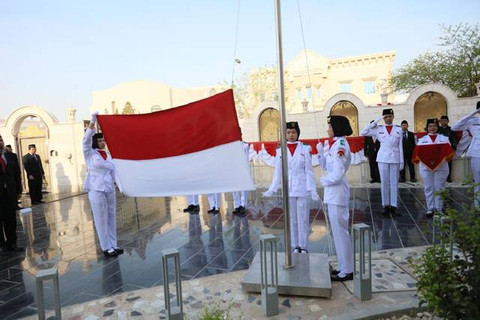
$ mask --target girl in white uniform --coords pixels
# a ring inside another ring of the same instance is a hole
[[[332,270],[331,280],[336,281],[353,280],[353,257],[352,244],[349,232],[349,202],[350,194],[348,181],[345,176],[351,161],[351,153],[346,137],[352,134],[352,130],[348,118],[341,116],[330,116],[329,121],[328,134],[330,138],[334,140],[327,154],[325,156],[321,150],[318,154],[320,164],[327,173],[319,179],[324,188],[324,202],[328,207],[328,214],[334,240],[339,266],[339,270]]]
[[[287,151],[289,203],[290,211],[291,237],[291,245],[294,253],[308,253],[309,220],[310,202],[310,197],[314,200],[319,200],[312,167],[311,148],[298,141],[300,133],[300,129],[297,122],[288,122],[286,131],[287,139]],[[268,190],[264,194],[264,196],[272,196],[277,191],[282,179],[282,170],[281,151],[278,147],[275,162],[275,168],[273,180]]]
[[[115,173],[114,164],[110,155],[105,150],[106,145],[102,134],[99,133],[95,134],[95,125],[98,113],[93,113],[89,127],[85,131],[83,142],[83,150],[86,166],[87,164],[87,174],[83,190],[87,191],[94,218],[94,222],[102,250],[107,257],[111,257],[123,253],[123,249],[120,249],[117,245],[116,214],[116,198],[114,182],[115,178]]]
[[[445,189],[446,182],[449,172],[448,161],[444,161],[434,170],[431,169],[422,162],[419,165],[419,170],[424,182],[424,191],[426,199],[427,209],[427,217],[433,216],[435,211],[442,212],[443,202],[440,196],[434,194]],[[418,148],[424,145],[441,144],[450,143],[449,138],[441,134],[438,134],[438,119],[428,119],[425,131],[426,130],[428,134],[419,139],[417,144]],[[419,160],[414,159],[416,163]],[[453,148],[452,150],[452,156],[453,154]]]

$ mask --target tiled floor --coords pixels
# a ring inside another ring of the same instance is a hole
[[[53,201],[33,208],[33,213],[19,218],[18,228],[19,244],[25,247],[25,253],[0,258],[0,319],[15,318],[36,313],[35,296],[35,275],[38,271],[55,265],[59,268],[62,306],[96,299],[118,293],[162,284],[161,265],[161,250],[173,247],[179,249],[181,257],[181,271],[183,280],[248,268],[258,248],[258,239],[261,234],[272,233],[280,238],[280,250],[283,250],[283,216],[280,197],[266,198],[261,197],[261,189],[254,193],[250,193],[247,214],[242,217],[232,215],[232,194],[224,196],[220,215],[208,215],[207,210],[207,201],[205,197],[201,198],[201,210],[199,214],[189,214],[182,211],[186,204],[185,197],[157,198],[130,198],[118,197],[117,223],[119,243],[126,250],[125,254],[116,258],[105,259],[100,252],[87,196],[83,194]],[[432,220],[425,217],[424,196],[422,188],[404,188],[399,190],[399,205],[400,217],[384,217],[380,215],[381,207],[380,188],[352,187],[350,204],[352,223],[362,222],[373,226],[373,249],[377,250],[427,245],[431,240]],[[335,253],[327,233],[324,215],[320,203],[313,203],[311,211],[310,252],[320,252]],[[465,188],[453,187],[449,189],[451,205],[458,208],[470,205],[471,201]],[[53,307],[53,290],[48,283],[45,290],[48,309]]]

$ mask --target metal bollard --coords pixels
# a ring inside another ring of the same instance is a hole
[[[372,281],[371,258],[371,226],[362,223],[353,225],[353,244],[354,266],[354,296],[363,301],[372,299]],[[357,261],[357,245],[359,249],[359,257]],[[367,238],[368,248],[366,248],[365,238]],[[365,257],[368,253],[368,258]]]
[[[183,320],[183,306],[181,285],[180,272],[180,257],[178,249],[167,249],[162,251],[163,281],[164,279],[164,294],[166,313],[166,320]],[[174,258],[175,268],[176,297],[176,304],[172,308],[170,301],[169,283],[168,270],[168,261],[170,258]]]
[[[260,236],[260,251],[261,273],[261,287],[262,305],[264,313],[267,317],[279,314],[278,297],[278,272],[277,249],[277,238],[274,236],[269,234]],[[270,264],[267,266],[267,250],[269,246],[270,252]],[[270,275],[269,271],[270,268]]]
[[[55,305],[55,315],[58,320],[61,320],[60,294],[59,289],[58,271],[57,268],[50,268],[52,269],[43,270],[39,271],[36,275],[36,288],[38,315],[38,320],[44,320],[45,318],[44,291],[43,293],[43,281],[48,280],[52,280],[53,282],[54,295]]]
[[[453,258],[453,225],[454,224],[450,223],[450,219],[446,216],[440,215],[435,215],[433,219],[433,237],[432,242],[435,246],[437,236],[440,240],[439,244],[443,247],[445,246],[444,241],[443,242],[444,237],[450,237],[449,249],[450,253],[450,260],[454,259]],[[449,228],[449,232],[443,232],[444,226],[447,225],[448,223]],[[438,227],[439,230],[437,230],[437,225]]]

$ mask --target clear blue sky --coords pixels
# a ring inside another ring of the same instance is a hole
[[[87,117],[93,91],[104,89],[125,81],[138,80],[153,80],[180,87],[211,85],[231,79],[237,7],[238,0],[204,0],[98,1],[0,0],[0,118],[4,118],[14,109],[24,105],[38,105],[56,114],[59,119],[65,119],[65,109],[70,106],[77,108],[79,117]],[[436,1],[407,0],[399,1],[352,1],[300,0],[307,47],[329,58],[371,53],[396,49],[397,53],[396,68],[428,49],[435,50],[440,32],[439,24],[479,23],[480,0]],[[243,62],[236,73],[244,72],[253,67],[272,65],[276,62],[275,30],[273,0],[241,0],[237,57]],[[296,0],[284,0],[282,5],[284,36],[284,58],[286,62],[303,49]]]

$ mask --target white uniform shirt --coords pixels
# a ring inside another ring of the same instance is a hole
[[[403,134],[402,130],[400,126],[393,126],[390,135],[387,130],[385,125],[378,125],[374,122],[363,129],[360,134],[364,136],[370,136],[375,138],[380,141],[380,148],[376,157],[377,162],[388,163],[396,163],[400,164],[400,169],[403,169],[404,160],[403,155],[403,147],[402,138]]]
[[[83,142],[83,150],[85,161],[87,168],[87,174],[84,185],[84,190],[88,192],[92,190],[97,191],[109,192],[114,191],[114,181],[115,173],[113,160],[108,152],[106,161],[103,158],[97,150],[92,148],[92,138],[95,133],[94,129],[87,128],[84,135]]]
[[[287,150],[288,160],[287,159],[288,167],[288,188],[290,197],[310,197],[312,192],[316,190],[315,180],[313,172],[310,150],[311,150],[310,146],[304,144],[296,141],[297,146],[292,157],[290,150]],[[269,191],[276,192],[282,179],[281,149],[277,147],[277,152],[275,160],[275,167],[274,176]]]
[[[470,157],[475,157],[480,158],[480,117],[476,117],[471,114],[460,120],[451,127],[451,130],[455,131],[459,131],[468,130],[472,137],[469,148],[468,149],[466,155]]]
[[[417,145],[422,145],[439,144],[446,143],[450,144],[449,138],[441,134],[436,134],[435,142],[433,142],[433,141],[429,134],[427,134],[418,140]],[[441,170],[447,170],[448,172],[448,163],[449,162],[445,161],[434,171]],[[426,170],[431,171],[431,169],[421,162],[420,162],[419,166],[420,170]]]
[[[349,145],[345,137],[334,137],[335,141],[328,152],[325,156],[320,152],[318,153],[320,165],[327,171],[326,175],[321,177],[320,181],[324,188],[324,203],[342,206],[348,206],[350,194],[348,181],[345,176],[351,162],[351,153]]]

